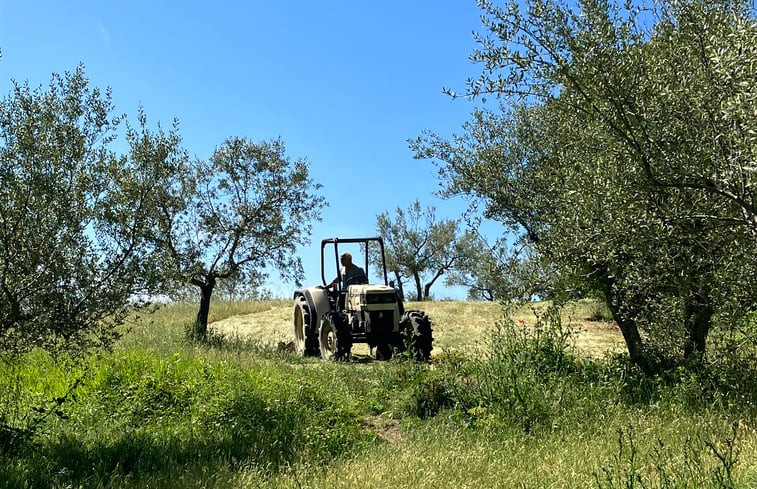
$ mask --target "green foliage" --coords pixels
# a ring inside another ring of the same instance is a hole
[[[626,357],[622,356],[604,362],[601,366],[602,377],[616,380],[609,388],[624,403],[631,405],[645,405],[659,403],[684,406],[693,411],[716,407],[726,410],[751,410],[757,403],[756,383],[754,373],[756,367],[754,363],[741,363],[737,366],[716,364],[705,366],[698,362],[692,362],[686,365],[677,365],[659,369],[658,373],[649,375],[637,367],[629,364]]]
[[[437,159],[447,195],[467,195],[484,202],[485,216],[501,221],[558,271],[556,288],[599,291],[623,333],[632,360],[647,369],[659,362],[704,357],[709,332],[753,308],[756,278],[752,261],[757,253],[754,172],[755,103],[755,52],[745,46],[757,37],[752,4],[713,1],[661,2],[648,7],[637,3],[617,4],[591,0],[572,4],[549,0],[534,0],[526,3],[508,2],[504,7],[481,1],[485,31],[470,59],[482,65],[482,77],[468,81],[468,97],[496,96],[500,100],[499,111],[476,110],[462,134],[448,141],[428,133],[413,144],[418,156]]]
[[[11,93],[0,102],[0,262],[0,355],[17,355],[40,347],[52,353],[76,353],[91,347],[109,346],[115,338],[114,328],[122,322],[128,310],[138,304],[135,298],[154,290],[156,275],[152,274],[154,249],[143,239],[146,222],[142,214],[160,181],[146,176],[143,163],[136,155],[120,156],[111,149],[122,117],[114,115],[110,92],[91,87],[80,66],[74,72],[54,76],[46,90],[16,83]]]
[[[452,269],[461,258],[466,241],[471,238],[467,233],[462,236],[458,236],[458,222],[451,220],[436,221],[435,207],[423,209],[417,199],[407,210],[397,207],[394,219],[387,212],[377,215],[376,227],[377,234],[383,238],[386,246],[386,266],[388,271],[394,274],[399,288],[403,292],[403,284],[408,280],[413,280],[416,291],[411,300],[429,300],[431,287],[442,275]],[[373,263],[381,263],[380,257],[375,254],[379,251],[371,249]]]
[[[578,356],[574,346],[574,331],[562,325],[558,308],[552,307],[537,316],[537,324],[532,328],[522,323],[506,322],[499,324],[489,346],[480,357],[463,362],[439,365],[443,371],[436,374],[443,384],[435,387],[435,391],[443,394],[443,407],[454,406],[465,414],[464,418],[475,426],[515,426],[527,433],[537,432],[571,424],[577,419],[593,419],[609,409],[615,409],[617,405],[638,406],[658,405],[677,406],[696,412],[717,407],[729,412],[752,411],[757,405],[757,363],[748,360],[735,363],[722,362],[706,365],[696,362],[659,368],[657,374],[650,375],[629,361],[628,356],[617,356],[602,360],[589,360]]]
[[[174,130],[167,134],[159,129],[153,136],[160,144],[149,147],[142,144],[149,132],[145,115],[140,109],[138,129],[128,125],[126,131],[127,154],[121,155],[113,151],[124,116],[115,115],[110,93],[91,86],[81,66],[73,72],[53,76],[48,88],[30,88],[28,84],[14,83],[11,93],[0,102],[0,262],[0,362],[11,370],[0,390],[0,430],[3,448],[30,437],[47,417],[62,415],[59,406],[68,400],[69,391],[31,398],[22,394],[25,376],[16,369],[40,349],[71,368],[78,368],[77,358],[85,357],[94,349],[110,348],[119,335],[119,327],[131,312],[145,307],[147,298],[158,292],[164,280],[159,251],[147,237],[154,202],[158,199],[168,175],[185,160],[183,155],[164,150],[179,142]],[[29,414],[18,406],[34,405],[36,412]]]
[[[424,419],[436,416],[442,410],[454,407],[455,401],[453,393],[454,382],[445,369],[435,370],[429,370],[428,366],[417,362],[408,362],[393,360],[394,365],[385,379],[384,387],[394,391],[393,399],[386,399],[389,406],[405,416],[415,417]],[[397,386],[401,386],[401,390],[397,390]]]
[[[298,280],[302,274],[302,265],[295,253],[297,247],[308,242],[312,221],[320,218],[320,211],[326,201],[313,193],[321,187],[310,179],[307,161],[300,159],[293,161],[286,155],[283,142],[279,140],[256,143],[240,138],[230,138],[219,147],[208,161],[197,162],[195,166],[176,173],[168,196],[158,203],[151,238],[164,253],[169,276],[177,283],[195,285],[201,294],[195,337],[206,337],[211,294],[220,282],[227,291],[240,284],[254,288],[265,278],[264,268],[271,267],[279,270],[282,278]]]
[[[522,323],[505,322],[499,325],[492,338],[490,347],[482,357],[471,361],[464,372],[470,380],[457,386],[455,398],[473,419],[483,418],[490,421],[492,415],[522,428],[526,433],[551,426],[554,416],[563,408],[567,393],[571,388],[569,378],[580,370],[580,362],[573,349],[570,329],[563,328],[556,308],[550,308],[539,318],[533,330]]]
[[[548,275],[537,254],[527,246],[512,248],[501,238],[490,246],[484,238],[468,232],[463,239],[458,240],[459,258],[454,267],[447,276],[445,284],[463,286],[468,289],[468,299],[473,300],[500,301],[507,302],[515,300],[529,302],[536,294],[543,298],[547,296]]]
[[[371,486],[393,481],[411,460],[414,474],[421,470],[428,487],[460,487],[481,481],[487,488],[503,477],[537,488],[548,480],[561,487],[585,487],[600,476],[605,487],[616,487],[629,474],[639,474],[646,484],[657,472],[680,484],[730,477],[735,487],[747,487],[757,468],[749,461],[757,442],[752,427],[757,411],[757,364],[739,363],[739,370],[724,364],[680,366],[650,378],[623,357],[590,361],[575,354],[572,332],[562,327],[556,309],[537,310],[538,327],[503,321],[487,348],[472,354],[447,352],[429,364],[401,361],[336,364],[307,359],[222,334],[201,345],[183,340],[183,328],[193,314],[189,305],[176,304],[134,322],[111,354],[88,357],[72,366],[39,351],[0,366],[0,394],[9,383],[18,387],[15,398],[0,398],[21,419],[36,413],[32,407],[54,407],[60,413],[48,415],[34,433],[15,440],[0,458],[0,487],[327,487],[347,487],[357,477]],[[267,304],[217,304],[216,311],[230,314],[268,308]],[[729,429],[729,419],[742,419],[737,437]],[[627,436],[633,436],[636,460],[631,464]],[[624,436],[622,449],[618,449],[618,428]],[[611,466],[613,479],[607,479],[605,468]],[[709,443],[724,457],[721,463]]]
[[[244,369],[230,363],[205,360],[201,357],[179,353],[165,357],[147,353],[131,352],[109,358],[95,365],[88,375],[89,380],[76,389],[75,400],[64,405],[67,419],[51,420],[46,430],[51,434],[33,440],[18,452],[38,479],[24,479],[27,475],[4,464],[7,485],[28,484],[38,487],[69,484],[108,484],[109,479],[127,476],[135,478],[163,471],[167,467],[193,465],[256,466],[270,474],[298,462],[320,465],[338,456],[344,456],[361,437],[351,405],[334,396],[323,378],[312,380],[302,378],[295,372],[259,365],[254,369]]]

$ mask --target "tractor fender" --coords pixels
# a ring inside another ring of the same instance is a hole
[[[323,289],[316,287],[310,287],[295,291],[294,296],[295,300],[299,296],[303,296],[307,302],[308,306],[311,311],[310,317],[311,327],[319,328],[320,320],[326,313],[331,312],[330,302],[329,304],[327,289]]]

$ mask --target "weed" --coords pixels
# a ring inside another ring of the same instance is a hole
[[[562,400],[564,383],[558,378],[574,373],[579,364],[571,343],[572,331],[563,327],[556,310],[548,309],[538,316],[536,324],[532,329],[523,322],[507,321],[500,324],[492,338],[490,348],[481,358],[472,360],[465,376],[466,381],[459,384],[455,392],[458,402],[467,409],[484,408],[497,411],[514,423],[519,424],[525,432],[531,432],[540,426],[549,426],[555,408]]]
[[[403,387],[407,394],[407,398],[403,411],[408,414],[423,419],[433,417],[443,409],[454,406],[454,399],[450,390],[452,379],[442,371],[430,371],[427,366],[420,364],[407,364],[408,377]]]
[[[733,475],[738,455],[736,444],[738,432],[738,423],[732,423],[732,430],[730,435],[723,438],[717,443],[686,438],[681,453],[677,453],[660,438],[657,438],[653,450],[645,455],[641,453],[638,444],[638,436],[632,425],[618,431],[617,452],[612,458],[612,462],[594,473],[594,479],[598,489],[609,489],[622,488],[627,489],[655,487],[661,489],[707,487],[715,489],[734,489],[735,485]]]

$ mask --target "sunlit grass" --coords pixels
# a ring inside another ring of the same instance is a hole
[[[462,429],[453,423],[425,422],[409,427],[400,443],[385,443],[358,457],[336,462],[305,480],[295,474],[280,476],[269,487],[351,488],[411,487],[424,489],[453,488],[576,488],[595,487],[595,477],[604,477],[603,468],[611,467],[620,472],[626,468],[614,458],[619,452],[618,436],[628,429],[627,421],[635,425],[633,435],[637,446],[640,469],[646,479],[655,475],[656,450],[661,450],[660,457],[669,471],[684,470],[686,450],[694,450],[701,459],[703,472],[714,471],[718,465],[717,459],[702,442],[709,439],[717,442],[721,434],[729,431],[728,425],[719,420],[672,419],[639,413],[642,419],[626,419],[627,414],[612,418],[608,424],[580,432],[547,434],[539,437],[504,431],[500,435]],[[755,462],[747,459],[741,469],[738,487],[750,488],[755,481]],[[256,487],[255,475],[245,474],[239,477],[240,487]],[[742,443],[743,449],[754,453],[755,435],[753,431]],[[702,487],[692,478],[688,487]],[[650,487],[662,487],[653,483]]]
[[[406,307],[426,310],[433,321],[437,349],[431,365],[403,361],[335,363],[300,357],[276,347],[278,341],[290,341],[292,305],[288,300],[242,303],[213,303],[211,310],[213,340],[207,344],[188,341],[184,331],[196,314],[196,304],[173,304],[129,322],[113,353],[93,356],[72,367],[37,353],[15,367],[24,385],[19,407],[38,406],[63,394],[74,379],[83,379],[61,408],[63,417],[51,416],[26,450],[0,463],[0,487],[315,488],[381,488],[598,487],[595,478],[609,467],[620,477],[631,473],[627,448],[632,440],[637,451],[638,471],[650,487],[666,487],[657,482],[661,469],[691,482],[688,487],[723,487],[711,483],[721,464],[706,442],[724,453],[733,422],[737,422],[735,488],[757,488],[757,410],[752,403],[753,393],[703,392],[695,374],[681,373],[681,380],[643,379],[619,364],[594,364],[586,331],[578,335],[578,357],[552,352],[550,340],[532,344],[529,338],[516,336],[509,344],[491,341],[503,314],[498,303],[412,302]],[[593,312],[591,303],[576,303],[563,314],[563,323],[588,325],[597,338],[618,338],[611,324],[585,320]],[[517,310],[511,319],[528,331],[544,313],[547,303]],[[0,367],[0,381],[13,372]]]
[[[432,321],[434,342],[433,356],[446,351],[472,352],[482,347],[503,320],[505,313],[502,304],[491,302],[440,301],[436,302],[409,302],[405,304],[405,309],[417,309],[425,311]],[[223,304],[218,306],[223,312],[215,313],[211,310],[212,323],[211,329],[220,333],[248,338],[270,345],[276,345],[280,342],[286,343],[293,340],[292,318],[293,304],[289,301],[263,301],[256,309],[244,309],[244,303],[230,307]],[[606,352],[622,352],[623,342],[617,326],[612,322],[588,320],[596,303],[586,300],[568,305],[563,312],[563,324],[575,330],[575,339],[578,349],[594,357],[603,356]],[[513,321],[521,321],[529,325],[534,325],[539,315],[548,307],[548,303],[535,303],[523,306],[509,314]],[[364,355],[367,351],[356,344],[356,352]],[[238,310],[237,316],[231,313]]]
[[[119,348],[145,347],[170,349],[183,342],[187,329],[192,327],[200,305],[189,301],[155,306],[134,316],[121,329],[127,333],[117,346]],[[280,316],[291,306],[289,301],[270,300],[258,301],[222,301],[212,300],[208,320],[212,330],[213,324],[231,318],[230,323],[241,321],[248,315],[258,315],[264,318],[267,313],[276,318],[272,323],[264,319],[255,323],[257,327],[254,331],[227,329],[219,329],[215,331],[230,335],[239,335],[250,339],[265,340],[265,325],[271,323],[282,325],[285,321]],[[292,315],[290,310],[287,314]]]

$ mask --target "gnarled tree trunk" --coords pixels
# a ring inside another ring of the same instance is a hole
[[[420,275],[416,272],[413,273],[413,274],[416,286],[416,301],[420,301],[424,300],[422,285]]]
[[[705,353],[707,337],[711,327],[714,311],[711,302],[701,295],[697,293],[686,307],[686,318],[687,338],[684,347],[684,358],[691,358],[696,355],[703,359]]]
[[[395,284],[399,291],[400,297],[404,302],[405,298],[402,281],[401,278],[399,271],[395,270],[394,273],[396,282]]]
[[[207,339],[209,309],[212,293],[216,283],[216,278],[211,275],[206,277],[205,282],[193,282],[200,290],[201,296],[200,303],[200,307],[196,317],[194,335],[196,339],[203,340]]]
[[[613,277],[605,267],[597,267],[593,274],[602,288],[606,303],[621,331],[631,362],[640,367],[644,372],[651,373],[653,368],[644,346],[635,318],[620,306],[626,303],[619,297],[615,288],[615,281]]]

